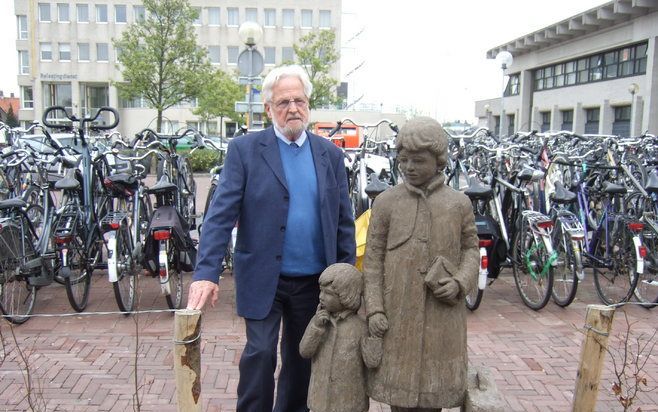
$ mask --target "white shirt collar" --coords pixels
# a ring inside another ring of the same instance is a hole
[[[281,132],[276,124],[274,124],[274,131],[276,136],[285,143],[289,145],[292,143],[285,135]],[[307,134],[305,130],[304,130],[295,142],[299,147],[301,147],[305,141],[307,137]]]

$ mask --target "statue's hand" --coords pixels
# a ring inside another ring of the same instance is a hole
[[[369,317],[368,321],[368,325],[370,336],[383,337],[385,333],[389,328],[387,317],[382,313],[376,313]]]
[[[434,296],[441,301],[448,303],[452,303],[457,296],[459,292],[459,284],[455,279],[451,278],[443,278],[438,281],[439,287],[433,291]]]
[[[313,318],[313,322],[316,327],[320,328],[324,328],[330,321],[330,317],[329,312],[325,309],[318,309],[316,313]]]

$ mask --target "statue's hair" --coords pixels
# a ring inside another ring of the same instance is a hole
[[[446,166],[448,158],[448,134],[436,120],[429,117],[417,117],[410,120],[401,127],[396,139],[396,146],[398,153],[405,149],[413,151],[417,151],[428,150],[436,156],[440,170]]]
[[[305,96],[310,99],[313,90],[313,86],[306,71],[300,65],[288,65],[274,68],[267,74],[263,82],[262,89],[263,97],[265,102],[271,102],[273,92],[271,91],[274,87],[281,79],[289,77],[295,77],[299,78],[303,86]]]
[[[340,302],[345,308],[357,312],[361,305],[361,297],[364,285],[363,281],[363,277],[360,271],[350,264],[344,263],[335,263],[324,270],[319,279],[320,288],[331,287],[333,291],[337,294]]]

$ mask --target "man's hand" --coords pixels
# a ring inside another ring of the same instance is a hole
[[[379,337],[379,338],[383,337],[386,331],[388,330],[389,326],[387,318],[384,313],[376,313],[369,317],[368,321],[369,335],[375,337]]]
[[[189,287],[187,309],[196,309],[201,310],[206,303],[209,297],[211,298],[210,303],[213,308],[218,300],[218,294],[219,288],[217,284],[213,282],[205,280],[199,280],[191,283]]]
[[[455,299],[460,291],[458,282],[452,278],[443,278],[438,281],[439,287],[435,289],[433,293],[436,298],[444,302],[449,303]]]

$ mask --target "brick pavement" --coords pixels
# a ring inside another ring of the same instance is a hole
[[[47,411],[122,411],[132,409],[134,389],[136,330],[140,330],[137,370],[142,411],[176,411],[175,383],[172,354],[173,316],[169,313],[150,313],[129,317],[118,314],[98,315],[77,315],[69,317],[37,317],[13,329],[20,346],[28,359],[36,399],[45,403]],[[566,309],[550,303],[543,311],[534,312],[523,305],[516,291],[510,273],[505,273],[487,290],[481,308],[468,316],[468,342],[470,363],[490,367],[509,411],[568,411],[570,407],[580,350],[585,310],[587,303],[598,303],[590,277],[582,285],[576,301]],[[242,320],[234,315],[233,278],[229,273],[221,283],[220,301],[217,307],[204,313],[202,344],[202,395],[205,411],[234,411],[238,375],[237,364],[244,342]],[[28,410],[23,362],[20,358],[7,323],[2,323],[1,330],[4,341],[0,371],[0,410],[15,411]],[[39,292],[36,313],[70,313],[64,287],[52,284]],[[116,307],[110,286],[102,275],[97,275],[93,281],[88,312],[116,311]],[[167,309],[156,280],[142,277],[139,283],[141,309]],[[626,309],[635,333],[650,333],[658,327],[656,312],[635,306]],[[596,411],[621,410],[611,394],[611,362],[607,357]],[[645,370],[650,386],[658,384],[658,348],[648,362]],[[658,390],[638,397],[642,411],[658,411]],[[618,310],[610,345],[616,345],[625,326],[624,318]],[[388,407],[374,403],[370,411],[388,411]]]
[[[134,375],[136,370],[142,411],[176,411],[175,382],[172,353],[173,315],[169,313],[150,313],[128,317],[118,314],[57,317],[37,317],[13,329],[17,341],[30,366],[34,398],[46,406],[36,410],[59,411],[124,411],[133,409]],[[579,289],[577,300],[566,309],[552,304],[536,313],[523,305],[515,289],[511,274],[507,270],[486,292],[481,307],[468,316],[468,342],[470,363],[490,368],[509,411],[569,411],[579,359],[586,305],[599,302],[589,275]],[[232,277],[229,273],[220,284],[220,301],[216,308],[204,312],[202,338],[202,397],[205,411],[234,411],[238,373],[237,365],[244,343],[243,322],[235,315]],[[0,347],[0,411],[21,411],[31,409],[26,397],[25,370],[8,325],[0,320],[2,339]],[[54,284],[39,291],[35,313],[63,314],[71,312],[63,286]],[[117,311],[112,290],[100,271],[93,279],[88,312]],[[156,279],[139,277],[139,308],[144,309],[167,309]],[[653,333],[658,327],[657,309],[649,310],[632,305],[626,309],[635,333]],[[607,356],[596,411],[617,411],[622,409],[614,399],[611,390],[612,364]],[[640,395],[633,410],[640,406],[643,411],[658,411],[658,390]],[[644,368],[650,386],[658,386],[658,346]],[[611,346],[619,344],[619,335],[625,328],[624,318],[618,310],[611,338]],[[209,179],[197,177],[198,193],[206,193]],[[387,412],[389,407],[373,402],[371,412]],[[138,367],[133,367],[137,355]],[[202,196],[199,205],[206,203]]]

